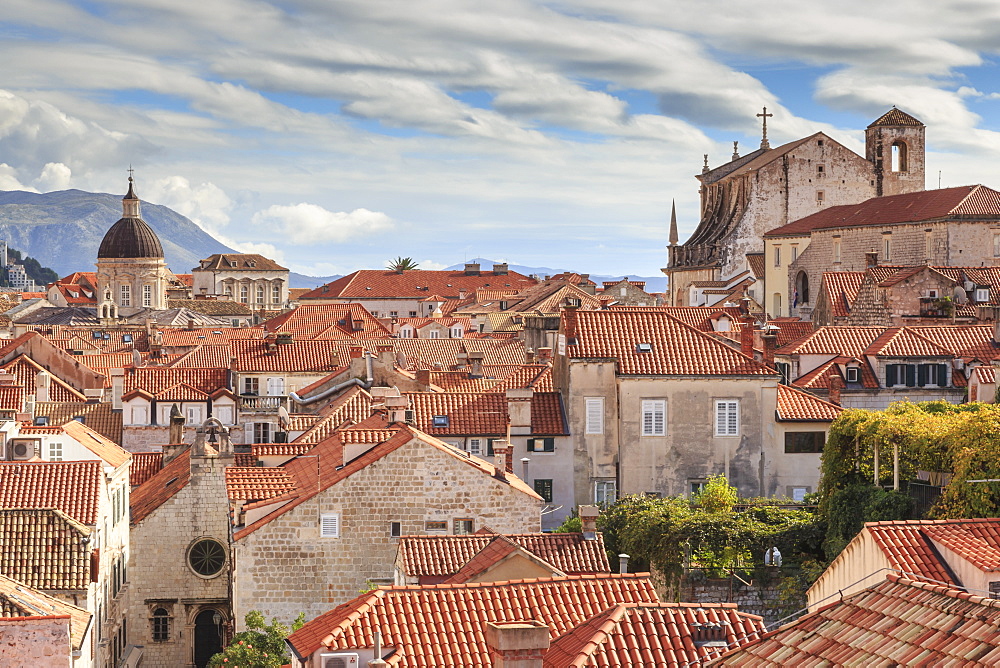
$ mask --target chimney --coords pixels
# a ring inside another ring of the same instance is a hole
[[[544,656],[550,645],[549,628],[543,623],[533,620],[495,623],[487,621],[485,637],[491,659],[491,668],[542,668]]]
[[[431,371],[428,369],[418,369],[415,373],[417,383],[423,386],[425,390],[431,383]]]
[[[510,433],[514,435],[531,435],[531,412],[534,389],[530,388],[512,388],[505,391],[506,403]]]
[[[503,479],[506,472],[512,472],[512,449],[507,441],[497,439],[493,444],[496,472],[497,477]]]
[[[465,275],[474,276],[480,276],[480,265],[477,263],[465,263],[464,273]]]
[[[122,401],[122,396],[124,392],[124,381],[125,369],[112,369],[108,372],[111,377],[112,410],[121,410],[123,406]]]
[[[775,353],[777,337],[777,332],[781,329],[771,323],[765,327],[761,337],[764,351],[764,364],[771,368],[774,368],[775,360]]]
[[[36,375],[35,380],[35,396],[37,402],[46,402],[50,401],[50,396],[51,374],[44,370],[40,370]]]
[[[483,371],[483,363],[484,353],[481,351],[472,351],[468,353],[468,358],[472,364],[469,373],[470,378],[482,378],[484,374]]]
[[[493,265],[493,273],[499,275],[507,275],[509,272],[507,263],[499,263]]]
[[[628,574],[628,566],[630,555],[624,553],[618,554],[619,562],[619,574]]]
[[[743,354],[749,357],[754,357],[754,352],[753,346],[754,340],[754,330],[755,320],[753,316],[748,313],[741,316],[740,349]]]
[[[169,437],[170,444],[179,444],[184,442],[184,431],[185,419],[183,415],[180,411],[176,403],[172,407],[170,412]]]
[[[353,359],[358,359],[362,358],[364,351],[364,346],[351,346],[349,350],[350,358]]]
[[[600,512],[598,507],[594,505],[581,505],[578,509],[578,514],[580,518],[585,539],[593,541],[596,537],[596,521]]]
[[[841,405],[841,393],[845,386],[843,378],[839,375],[835,375],[831,377],[829,390],[828,401],[839,406]]]
[[[353,331],[359,331],[363,330],[363,320],[359,319],[354,319],[353,322]]]
[[[577,305],[566,305],[563,310],[563,314],[564,332],[568,345],[573,345],[577,335],[577,328],[578,322],[577,309]]]
[[[872,251],[865,253],[866,267],[870,268],[878,266],[878,252]]]
[[[527,483],[529,480],[529,468],[530,458],[525,457],[521,459],[522,467],[522,480]]]
[[[552,347],[539,347],[537,350],[537,355],[538,363],[546,363],[552,361]]]
[[[188,320],[187,327],[188,331],[192,331],[196,329],[195,322],[194,318],[189,318]]]
[[[526,364],[535,364],[535,352],[531,347],[525,349],[525,356]]]
[[[373,659],[369,660],[367,664],[367,668],[380,668],[387,667],[388,663],[381,658],[382,652],[381,633],[377,631],[374,634],[374,638]]]

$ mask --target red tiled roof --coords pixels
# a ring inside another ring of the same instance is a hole
[[[26,355],[22,354],[4,365],[0,366],[0,370],[16,375],[18,383],[24,387],[35,388],[35,378],[39,372],[46,369]],[[52,373],[49,391],[51,400],[61,402],[84,402],[87,397],[66,383],[57,376]]]
[[[802,321],[797,318],[774,318],[768,322],[778,327],[776,334],[776,345],[779,347],[789,344],[811,334],[815,328],[814,323],[807,321]]]
[[[865,277],[865,272],[823,272],[822,277],[822,285],[821,290],[825,291],[834,317],[847,317],[862,285]]]
[[[286,444],[255,444],[251,446],[253,456],[257,458],[268,456],[294,456],[307,453],[311,448],[311,444],[303,443]]]
[[[604,611],[554,641],[544,657],[544,668],[572,668],[594,666],[641,666],[645,668],[671,668],[679,666],[701,666],[703,661],[716,656],[730,648],[738,648],[761,636],[766,631],[761,617],[739,612],[735,603],[634,603],[619,605]],[[725,646],[699,642],[706,628],[719,628],[724,636],[717,641]]]
[[[998,369],[990,364],[986,364],[977,366],[972,370],[980,383],[991,384],[996,382],[996,370]]]
[[[295,444],[307,443],[312,444],[322,441],[329,437],[346,423],[351,422],[357,423],[363,421],[371,415],[371,395],[360,387],[352,386],[322,411],[323,417],[314,425],[294,440]]]
[[[16,579],[29,586],[47,590],[87,590],[91,580],[90,539],[91,529],[57,509],[13,509],[5,508],[0,511],[0,573]]]
[[[130,496],[131,524],[136,525],[187,485],[190,479],[190,447],[173,459],[138,487],[132,490]]]
[[[829,389],[832,376],[839,376],[846,381],[840,370],[840,364],[846,364],[852,358],[842,357],[837,357],[794,380],[792,384],[796,387],[810,390]],[[866,389],[877,389],[881,387],[877,377],[866,359],[862,359],[860,363],[861,377],[861,385]]]
[[[421,299],[432,294],[440,295],[450,299],[457,299],[461,290],[469,294],[480,288],[507,289],[521,289],[537,284],[535,280],[512,271],[505,274],[496,274],[486,270],[477,275],[466,275],[464,271],[411,270],[400,273],[390,270],[359,270],[300,296],[299,300],[320,299],[353,299],[357,300],[387,298],[408,298]]]
[[[888,111],[870,124],[869,128],[875,127],[898,126],[910,126],[923,127],[923,125],[919,120],[895,107]]]
[[[409,398],[415,415],[415,425],[424,432],[435,435],[473,435],[482,434],[501,435],[506,433],[508,421],[506,396],[495,393],[448,392],[437,393],[429,392],[410,392],[403,395]],[[438,416],[448,417],[448,426],[434,427],[434,419]]]
[[[124,384],[125,394],[134,390],[143,390],[154,396],[162,391],[182,383],[206,393],[210,394],[222,387],[226,386],[228,378],[228,368],[202,368],[186,367],[182,368],[166,367],[141,367],[125,369]]]
[[[70,646],[74,650],[80,650],[92,619],[92,615],[88,610],[74,605],[29,586],[23,581],[0,575],[0,618],[20,618],[28,622],[65,618],[69,625]],[[62,587],[52,587],[52,589],[65,589]]]
[[[812,421],[831,422],[836,419],[843,410],[841,407],[818,398],[810,394],[786,385],[779,385],[778,390],[776,415],[779,421]]]
[[[122,443],[122,411],[113,411],[111,401],[99,402],[35,402],[35,416],[45,416],[49,418],[49,424],[59,426],[80,417],[86,425],[116,444]]]
[[[859,204],[834,206],[767,232],[764,237],[808,235],[812,230],[877,225],[888,225],[967,217],[1000,219],[1000,193],[982,185],[972,185],[878,197],[867,200]]]
[[[877,543],[895,567],[905,572],[957,585],[951,576],[948,568],[930,546],[930,540],[945,546],[983,571],[1000,571],[1000,518],[981,519],[923,520],[873,522],[865,525]]]
[[[576,345],[567,345],[567,356],[574,358],[613,358],[618,360],[618,372],[623,375],[771,375],[775,372],[722,342],[685,324],[665,313],[652,310],[619,310],[576,312],[577,324]],[[639,343],[650,344],[651,352],[638,352]],[[562,328],[567,327],[565,314]]]
[[[156,393],[153,397],[159,401],[206,401],[209,394],[185,383],[178,383],[178,384],[168,387]]]
[[[234,467],[227,467],[225,471],[227,492],[230,500],[260,501],[284,495],[295,491],[295,487],[286,470],[278,467]]]
[[[485,640],[486,622],[536,620],[549,626],[551,637],[558,637],[600,612],[621,603],[658,602],[657,596],[647,574],[604,574],[490,583],[472,583],[420,586],[382,587],[342,605],[318,617],[291,635],[287,640],[298,655],[304,657],[325,646],[335,650],[373,647],[375,631],[381,632],[384,646],[397,648],[396,666],[492,666]]]
[[[24,388],[20,385],[14,385],[10,386],[0,386],[0,409],[9,410],[20,412],[24,411]]]
[[[243,372],[267,372],[271,371],[328,373],[342,367],[340,349],[337,341],[321,340],[294,341],[282,344],[273,344],[273,349],[261,340],[234,340],[230,342],[231,355],[236,358],[236,368]]]
[[[810,335],[776,351],[780,355],[824,355],[829,354],[850,357],[861,358],[870,345],[882,335],[886,328],[882,327],[825,326],[818,329]]]
[[[794,666],[994,666],[1000,664],[1000,637],[994,631],[1000,624],[1000,601],[929,583],[917,582],[895,574],[888,574],[884,582],[835,602],[765,635],[761,639],[730,652],[708,665],[717,666],[752,666],[756,668]]]
[[[246,339],[262,339],[266,331],[261,327],[238,328],[226,327],[202,328],[192,330],[173,328],[165,328],[160,331],[163,347],[188,347],[200,345],[227,345],[231,340]]]
[[[865,528],[872,537],[875,543],[882,551],[892,567],[908,574],[924,577],[958,586],[949,568],[940,558],[924,530],[924,521],[916,521],[899,521],[869,522],[865,524]]]
[[[100,483],[103,476],[103,462],[96,460],[69,462],[0,462],[0,508],[17,508],[58,509],[80,523],[91,526],[96,523],[99,503]]]
[[[171,360],[167,365],[173,368],[186,367],[221,367],[228,368],[232,356],[229,344],[222,345],[199,345]]]
[[[163,465],[163,452],[133,452],[130,467],[130,486],[135,487],[141,485],[162,469]]]
[[[884,357],[908,357],[912,356],[923,357],[947,357],[953,355],[948,350],[907,328],[888,328],[871,344],[865,352],[869,355],[876,355]]]
[[[559,392],[537,392],[532,395],[531,406],[531,433],[538,435],[568,435],[569,431],[566,425],[561,396]]]
[[[465,535],[431,536],[405,536],[400,539],[398,560],[401,564],[406,575],[413,577],[444,576],[456,573],[497,538],[497,534],[478,533]],[[598,533],[596,540],[586,540],[580,533],[537,533],[533,534],[506,534],[506,538],[566,574],[599,573],[610,573],[610,568],[604,546],[602,534]]]
[[[291,332],[295,338],[305,340],[320,339],[374,338],[391,336],[391,332],[359,303],[338,303],[336,304],[303,304],[292,310],[267,321],[263,327],[270,332]],[[361,330],[354,331],[354,321],[360,321]]]

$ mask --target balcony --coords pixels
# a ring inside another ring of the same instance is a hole
[[[276,413],[280,407],[287,407],[287,397],[282,395],[268,396],[270,395],[261,396],[249,394],[239,395],[239,409],[241,413]]]

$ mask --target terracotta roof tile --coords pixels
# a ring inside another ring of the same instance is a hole
[[[532,396],[531,405],[531,433],[539,435],[568,435],[569,431],[566,422],[560,392],[537,392]]]
[[[80,523],[90,526],[96,524],[103,469],[103,462],[96,460],[69,462],[0,462],[0,508],[24,508],[57,509]]]
[[[848,665],[853,666],[990,666],[1000,664],[1000,637],[993,631],[1000,623],[1000,601],[929,583],[921,583],[890,573],[884,582],[835,602],[765,635],[761,639],[730,652],[708,665],[717,666],[752,666],[756,667]]]
[[[7,410],[12,410],[18,412],[23,412],[24,408],[24,387],[20,385],[14,385],[10,386],[0,386],[0,409]]]
[[[70,517],[61,510],[49,509],[5,509],[0,510],[0,573],[16,579],[31,587],[47,590],[86,590],[91,582],[91,547],[89,543],[91,529]]]
[[[273,260],[259,254],[245,253],[229,253],[227,254],[214,254],[200,261],[199,266],[191,271],[219,270],[226,271],[238,270],[242,272],[265,271],[289,271]]]
[[[131,521],[133,525],[137,524],[186,486],[190,479],[190,447],[177,456],[139,486],[131,491],[130,499]]]
[[[129,462],[131,455],[119,445],[82,422],[71,420],[62,425],[62,431],[99,457],[108,464],[116,468]]]
[[[567,345],[567,356],[574,358],[613,358],[618,360],[618,372],[623,375],[771,375],[775,372],[727,345],[665,313],[652,310],[608,311],[576,312],[577,324],[576,345]],[[649,352],[641,352],[638,344],[650,344]],[[566,328],[566,315],[563,319]]]
[[[169,360],[167,364],[171,368],[190,367],[203,367],[228,368],[232,357],[230,347],[227,343],[223,345],[199,345]]]
[[[141,367],[137,368],[126,369],[124,379],[124,389],[125,393],[137,390],[143,390],[154,396],[162,391],[182,383],[209,395],[218,389],[226,386],[228,378],[228,368],[203,368]]]
[[[923,127],[923,125],[919,120],[895,107],[888,111],[870,124],[869,128],[875,127],[898,126],[910,126]]]
[[[359,423],[371,415],[371,395],[361,388],[354,386],[342,394],[322,411],[322,416],[315,424],[294,440],[294,444],[314,444],[324,440],[329,437],[337,430],[349,422]]]
[[[859,204],[828,207],[816,213],[767,232],[764,237],[796,235],[808,235],[812,230],[877,225],[888,225],[967,217],[1000,217],[1000,193],[981,185],[973,185],[916,192],[872,198]]]
[[[925,521],[888,521],[866,523],[865,528],[889,561],[891,567],[912,575],[917,575],[953,585],[958,584],[946,563],[941,560],[924,529]]]
[[[776,415],[779,421],[814,421],[831,422],[836,419],[843,410],[840,406],[820,399],[810,394],[786,385],[779,385],[778,390]]]
[[[601,611],[622,603],[657,602],[656,594],[647,574],[606,574],[501,582],[421,586],[385,587],[363,595],[320,616],[290,636],[288,642],[299,656],[307,656],[324,646],[338,650],[373,646],[374,631],[381,632],[384,645],[397,648],[397,666],[492,666],[484,636],[486,622],[536,620],[549,626],[551,637],[558,637]]]
[[[295,491],[295,487],[286,470],[278,467],[234,467],[227,467],[225,471],[227,492],[230,500],[256,501],[274,498]]]
[[[701,666],[702,662],[732,648],[738,648],[763,635],[765,628],[759,616],[739,612],[733,603],[634,603],[620,605],[601,612],[571,631],[556,639],[544,657],[544,668],[572,668],[590,666],[642,666],[646,668],[673,668],[679,666]],[[710,633],[714,642],[705,643],[702,639]]]
[[[494,393],[441,392],[412,392],[403,394],[409,398],[415,415],[415,424],[420,430],[433,435],[502,435],[506,433],[508,421],[506,396]],[[436,426],[435,418],[446,418],[444,426]]]
[[[837,357],[796,379],[792,383],[795,387],[807,390],[814,390],[829,389],[831,377],[838,376],[845,380],[839,365],[847,363],[852,358],[842,357]],[[861,377],[861,385],[866,389],[877,389],[881,387],[880,382],[866,359],[862,359],[860,363]]]
[[[297,341],[281,344],[274,344],[272,349],[262,340],[234,340],[230,342],[231,355],[236,358],[236,368],[242,372],[266,372],[270,371],[328,373],[342,367],[340,348],[337,341],[325,340],[313,340]]]
[[[267,321],[264,326],[268,332],[291,332],[295,338],[303,340],[322,339],[337,339],[390,337],[391,333],[386,327],[359,303],[315,304],[305,303],[288,312]],[[360,323],[360,329],[355,329],[355,322]]]
[[[39,372],[46,369],[26,355],[20,355],[7,363],[0,366],[0,370],[16,375],[18,383],[25,387],[35,388],[35,378]],[[85,396],[55,375],[52,374],[50,388],[50,400],[64,402],[82,402],[86,400]]]
[[[265,332],[262,327],[235,328],[229,327],[218,327],[216,328],[197,328],[192,330],[177,328],[166,328],[159,330],[163,346],[172,348],[181,347],[190,347],[200,345],[227,345],[231,340],[254,339],[264,338]]]
[[[390,270],[359,270],[300,296],[299,300],[320,299],[347,299],[410,298],[421,299],[435,293],[450,299],[457,299],[462,291],[469,294],[480,288],[507,289],[521,289],[536,284],[535,280],[512,271],[505,274],[495,274],[490,271],[483,271],[478,275],[466,275],[464,271],[411,270],[400,273]]]
[[[141,485],[152,477],[162,469],[163,465],[163,452],[133,452],[130,467],[130,486],[135,487]]]
[[[185,383],[179,383],[166,388],[154,394],[154,398],[159,401],[208,401],[208,393],[191,386]]]
[[[69,624],[70,645],[73,650],[81,649],[90,624],[92,615],[86,610],[29,587],[19,581],[0,575],[0,617],[18,617],[31,619],[39,619],[47,617],[66,617]]]
[[[405,536],[400,539],[398,561],[407,575],[412,577],[445,576],[455,574],[496,538],[497,534],[477,534],[466,535],[427,536]],[[604,546],[602,534],[598,533],[596,540],[586,540],[580,533],[538,533],[534,534],[506,534],[507,539],[568,575],[587,573],[610,573],[610,568]]]

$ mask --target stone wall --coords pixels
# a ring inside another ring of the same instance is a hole
[[[708,577],[702,569],[689,569],[682,580],[679,593],[681,602],[700,603],[737,603],[740,612],[763,616],[765,625],[771,626],[784,618],[786,624],[802,613],[806,600],[804,588],[791,586],[789,582],[782,587],[782,581],[786,578],[794,578],[799,574],[797,569],[766,566],[756,569],[752,575],[716,578]]]
[[[288,623],[303,611],[309,620],[371,588],[373,582],[392,584],[398,540],[390,536],[390,523],[400,522],[402,535],[424,535],[427,522],[446,522],[450,534],[456,519],[472,519],[474,531],[486,526],[501,533],[539,532],[541,501],[416,438],[335,485],[239,539],[236,545],[235,614],[239,621],[252,608]],[[338,513],[340,518],[340,538],[320,538],[320,515]]]
[[[11,668],[66,668],[72,665],[70,638],[70,617],[65,616],[0,618],[0,665]]]

